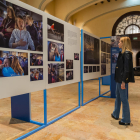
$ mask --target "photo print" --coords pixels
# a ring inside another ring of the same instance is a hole
[[[64,42],[64,25],[60,23],[48,18],[47,23],[48,38],[51,39],[60,41]]]
[[[96,66],[93,66],[93,72],[96,72]]]
[[[28,53],[19,52],[9,51],[0,51],[0,77],[8,77],[21,76],[28,75]]]
[[[100,70],[100,66],[97,66],[97,72],[101,71]]]
[[[84,33],[84,64],[99,64],[99,40],[95,38]]]
[[[34,69],[30,69],[30,81],[34,81],[43,80],[43,68],[32,68]]]
[[[48,41],[48,61],[60,61],[58,62],[62,61],[63,63],[64,59],[64,44],[62,44],[54,42]]]
[[[73,60],[66,60],[66,69],[73,69]]]
[[[107,53],[110,53],[111,51],[111,45],[107,43]]]
[[[107,65],[103,64],[101,66],[101,75],[106,75],[106,66]]]
[[[107,46],[106,42],[102,41],[101,42],[101,50],[102,52],[106,52],[106,46]]]
[[[73,80],[73,71],[66,71],[66,80]]]
[[[89,66],[89,73],[93,72],[92,71],[92,66]]]
[[[30,66],[43,66],[43,54],[39,54],[31,53],[30,56]]]
[[[84,66],[84,73],[88,73],[88,66]]]
[[[79,60],[79,53],[74,53],[74,60]]]
[[[101,53],[101,63],[106,63],[106,53]]]
[[[109,64],[108,59],[107,57],[106,62],[106,64]]]
[[[117,61],[119,53],[112,53],[112,63],[117,63]]]
[[[43,51],[43,35],[42,20],[42,16],[24,8],[18,6],[9,2],[5,2],[5,0],[3,0],[0,4],[1,4],[0,9],[1,13],[0,30],[0,47],[7,48],[19,49],[24,50],[39,51]]]
[[[53,64],[55,63],[51,64],[53,63],[49,64],[48,65],[48,84],[59,82],[64,81],[64,64],[57,63]]]

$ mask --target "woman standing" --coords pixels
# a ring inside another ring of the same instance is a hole
[[[118,58],[116,67],[115,72],[116,90],[116,95],[115,108],[113,114],[111,114],[112,117],[117,120],[119,119],[120,109],[121,103],[121,101],[123,106],[122,110],[123,114],[122,115],[122,120],[120,121],[119,122],[120,125],[130,125],[131,120],[130,119],[130,114],[129,103],[127,97],[127,91],[126,86],[127,88],[127,83],[131,82],[135,82],[134,79],[133,64],[132,53],[132,49],[131,42],[129,37],[122,37],[119,42],[119,48],[122,48],[122,52],[120,52]]]
[[[3,21],[2,25],[2,29],[0,33],[0,47],[4,47],[9,48],[9,40],[11,36],[13,29],[14,31],[15,25],[15,13],[12,7],[10,6],[8,6],[7,9],[7,16]]]

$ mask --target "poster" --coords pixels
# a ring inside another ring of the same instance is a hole
[[[8,48],[24,50],[39,51],[43,52],[43,35],[42,30],[43,32],[42,21],[42,16],[38,14],[21,7],[16,5],[9,2],[6,2],[5,4],[4,0],[2,3],[1,1],[1,6],[0,8],[3,12],[4,13],[2,17],[3,21],[1,21],[0,32],[0,47],[4,48]]]
[[[28,54],[26,53],[21,52],[9,51],[0,51],[0,78],[3,77],[7,77],[22,76],[28,75]]]
[[[73,69],[73,60],[66,60],[66,69]]]
[[[106,64],[101,64],[101,75],[106,75]]]
[[[43,54],[40,54],[30,53],[30,66],[43,66]]]
[[[79,60],[79,54],[78,53],[74,53],[74,60]]]
[[[101,63],[106,63],[106,53],[101,53]]]
[[[50,39],[57,40],[63,42],[64,42],[64,25],[54,20],[48,18],[47,24],[48,38]]]
[[[54,42],[48,41],[48,61],[64,61],[64,44],[62,44]]]
[[[92,71],[92,66],[89,66],[89,73],[93,72]]]
[[[106,52],[106,48],[107,46],[106,42],[102,41],[101,42],[101,50],[102,52]]]
[[[30,81],[34,81],[43,80],[43,68],[34,68],[30,69]]]
[[[99,40],[95,38],[84,33],[84,64],[99,64]]]
[[[66,80],[68,81],[69,80],[73,80],[73,71],[66,71]]]
[[[88,73],[88,66],[84,66],[84,73]]]
[[[93,72],[96,72],[96,66],[93,66]]]
[[[100,66],[97,66],[97,72],[101,71],[100,70]]]

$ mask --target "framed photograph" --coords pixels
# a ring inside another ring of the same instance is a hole
[[[84,73],[88,73],[88,66],[84,66]]]
[[[106,53],[101,53],[101,63],[106,63]]]
[[[93,72],[96,72],[96,66],[93,66]]]
[[[100,66],[97,66],[97,72],[101,71],[100,70]]]
[[[101,42],[101,50],[102,52],[106,52],[106,48],[107,46],[106,42],[102,41]]]
[[[68,81],[69,80],[73,80],[73,71],[66,71],[66,80]]]
[[[66,69],[73,69],[73,60],[66,60]]]
[[[7,77],[22,76],[28,75],[28,53],[19,52],[11,51],[0,51],[0,77]]]
[[[64,64],[62,63],[63,64],[57,63],[50,63],[52,64],[48,64],[48,84],[59,82],[64,81]]]
[[[89,66],[89,73],[93,72],[92,71],[92,66]]]
[[[48,38],[51,39],[60,41],[64,42],[64,25],[58,22],[48,18],[47,23]]]
[[[48,41],[48,61],[60,61],[58,62],[62,61],[63,63],[64,59],[64,44],[62,44],[54,42]]]
[[[79,53],[74,53],[74,60],[79,60]]]
[[[40,51],[42,52],[43,50],[43,38],[42,15],[40,15],[36,13],[21,7],[11,3],[2,1],[1,4],[1,8],[4,14],[1,17],[0,26],[0,30],[1,34],[0,35],[0,47],[6,48],[10,48],[23,50]],[[1,27],[2,23],[4,23],[3,26],[2,25]],[[11,15],[11,18],[8,17]]]
[[[43,66],[43,54],[40,54],[30,53],[30,66]]]
[[[101,75],[106,75],[106,66],[107,65],[103,64],[101,66]]]
[[[43,80],[43,68],[34,68],[30,69],[30,81],[34,81]]]
[[[84,64],[99,64],[99,39],[97,39],[91,36],[84,33]]]

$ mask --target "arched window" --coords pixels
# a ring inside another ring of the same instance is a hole
[[[119,35],[133,34],[140,33],[140,11],[133,11],[135,12],[130,12],[125,14],[118,19],[114,25],[112,32],[112,36]]]

